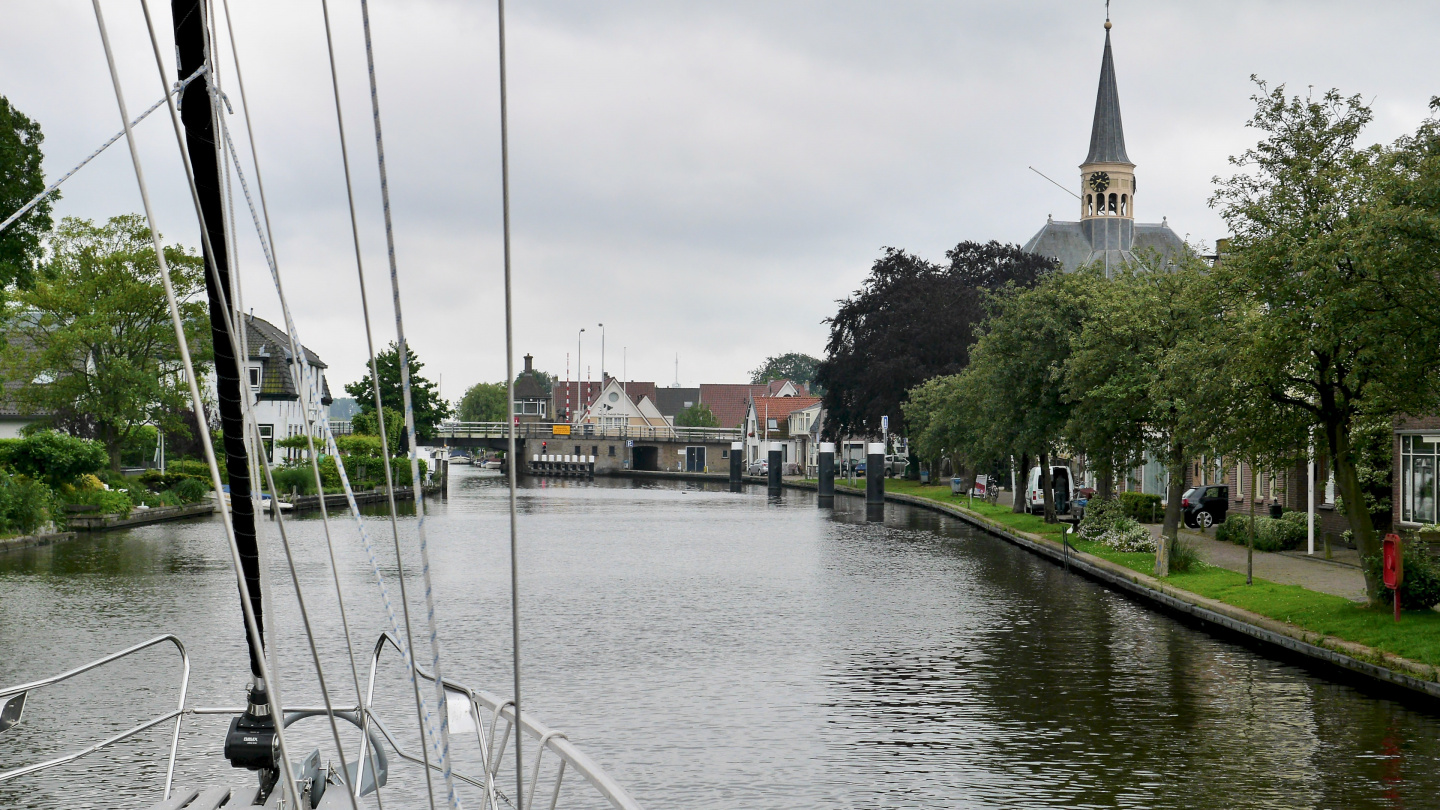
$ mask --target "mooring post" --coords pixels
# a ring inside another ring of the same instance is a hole
[[[768,495],[777,496],[781,494],[781,467],[782,445],[778,442],[770,442],[768,454]]]
[[[834,503],[835,469],[834,465],[835,449],[835,443],[821,443],[818,458],[818,496],[817,503],[819,507],[826,508],[833,507]]]
[[[739,493],[743,490],[742,475],[743,455],[744,447],[743,442],[731,442],[730,449],[729,488],[732,493]]]
[[[866,516],[868,521],[882,521],[884,516],[884,475],[885,443],[869,443],[867,447],[866,476]]]

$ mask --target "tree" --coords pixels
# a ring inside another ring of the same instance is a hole
[[[675,426],[696,427],[719,427],[718,419],[706,403],[696,403],[678,412],[674,419]]]
[[[40,146],[44,139],[39,125],[14,108],[5,97],[0,96],[0,222],[10,217],[45,188],[42,166],[43,157]],[[32,284],[37,266],[42,256],[42,240],[52,229],[52,204],[59,196],[58,190],[40,202],[25,215],[0,233],[0,289],[14,284],[24,289]]]
[[[101,227],[79,219],[64,219],[50,242],[50,257],[44,262],[32,288],[19,291],[4,311],[9,339],[3,360],[8,379],[22,383],[14,392],[18,403],[30,413],[48,413],[50,424],[78,425],[105,445],[112,470],[119,470],[121,450],[142,425],[157,424],[166,431],[183,429],[180,412],[190,398],[149,231],[142,216],[128,215],[113,218]],[[210,331],[205,302],[195,299],[204,289],[202,258],[177,245],[164,250],[197,373],[204,374],[209,360]]]
[[[1403,140],[1392,149],[1355,147],[1372,113],[1359,96],[1344,98],[1334,89],[1317,99],[1286,98],[1283,85],[1271,90],[1257,80],[1256,113],[1249,124],[1264,133],[1263,141],[1230,161],[1243,172],[1218,183],[1212,200],[1235,235],[1214,278],[1239,326],[1235,338],[1242,346],[1244,383],[1263,395],[1274,408],[1292,411],[1317,428],[1333,462],[1336,486],[1347,504],[1365,502],[1354,443],[1355,425],[1368,416],[1431,412],[1440,400],[1440,384],[1434,371],[1440,360],[1440,333],[1433,313],[1440,309],[1435,252],[1440,171],[1434,121],[1424,123],[1415,137]],[[1368,509],[1345,510],[1360,556],[1378,556],[1380,548]],[[1380,583],[1367,571],[1367,590],[1373,601],[1381,592]],[[1428,316],[1396,317],[1420,309]]]
[[[808,386],[813,384],[820,361],[810,355],[792,352],[767,358],[761,366],[751,372],[751,384],[760,384],[775,380],[788,380]]]
[[[1073,446],[1082,444],[1104,464],[1122,460],[1132,463],[1146,450],[1165,465],[1169,481],[1161,543],[1156,552],[1155,575],[1168,576],[1170,555],[1177,540],[1186,473],[1190,460],[1209,446],[1217,423],[1213,415],[1219,406],[1214,381],[1223,367],[1212,364],[1220,320],[1218,301],[1201,260],[1189,253],[1162,264],[1159,256],[1146,256],[1122,270],[1110,281],[1090,285],[1091,302],[1079,332],[1075,335],[1065,369],[1065,391],[1073,407],[1068,431]]]
[[[932,377],[957,373],[967,365],[976,326],[986,315],[983,291],[1003,289],[1008,286],[1028,287],[1057,267],[1052,259],[993,241],[988,243],[962,242],[946,254],[950,264],[939,266],[898,249],[886,248],[860,290],[841,302],[837,315],[827,320],[831,328],[825,358],[817,369],[815,383],[825,392],[826,432],[830,436],[878,433],[882,415],[891,417],[891,433],[906,433],[901,402],[909,390]]]
[[[506,387],[504,383],[478,383],[468,388],[458,404],[459,419],[467,422],[504,422],[508,418]]]
[[[408,353],[408,368],[411,386],[411,398],[417,436],[423,440],[433,437],[440,421],[451,415],[450,405],[440,398],[436,385],[419,374],[424,366],[412,348]],[[387,349],[375,356],[380,385],[380,395],[386,409],[394,408],[403,413],[403,403],[398,345],[393,340]],[[346,392],[357,399],[363,414],[373,414],[375,407],[374,385],[368,373],[359,381],[345,385]],[[397,436],[393,446],[401,446]]]

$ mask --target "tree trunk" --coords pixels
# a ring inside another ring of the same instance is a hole
[[[1107,501],[1114,498],[1114,477],[1113,464],[1108,461],[1106,461],[1099,472],[1098,481],[1098,496],[1100,501]]]
[[[1250,491],[1249,495],[1250,519],[1250,529],[1247,541],[1247,560],[1246,585],[1253,585],[1253,562],[1254,544],[1256,536],[1256,512],[1255,503],[1258,492],[1258,474],[1253,459],[1250,463]]]
[[[1053,491],[1053,484],[1050,466],[1050,457],[1048,452],[1043,452],[1039,454],[1040,476],[1040,481],[1044,504],[1044,523],[1051,524],[1057,522],[1056,507]]]
[[[1012,494],[1013,501],[1012,508],[1012,513],[1024,513],[1026,497],[1022,497],[1028,488],[1028,480],[1030,461],[1028,453],[1022,453],[1020,457],[1020,468],[1017,475],[1015,488]]]
[[[1157,545],[1155,572],[1156,577],[1167,577],[1170,572],[1170,558],[1178,538],[1178,532],[1181,516],[1181,503],[1185,487],[1184,474],[1187,464],[1183,445],[1175,440],[1171,445],[1169,455],[1169,477],[1166,508],[1160,541]]]
[[[1350,441],[1348,420],[1337,418],[1326,425],[1327,440],[1330,445],[1337,488],[1344,501],[1344,509],[1358,553],[1362,559],[1381,554],[1372,518],[1367,508],[1363,489],[1359,481]],[[1367,595],[1372,603],[1380,603],[1384,590],[1380,580],[1372,578],[1368,565],[1365,569]]]

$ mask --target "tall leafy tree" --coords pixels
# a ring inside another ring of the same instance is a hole
[[[1012,286],[1029,287],[1056,267],[1051,259],[994,241],[986,243],[963,242],[947,252],[948,264],[941,266],[895,248],[886,248],[862,287],[842,302],[836,315],[827,320],[831,328],[825,356],[817,371],[815,382],[823,389],[827,413],[826,430],[830,436],[878,432],[882,416],[889,416],[891,432],[906,433],[901,403],[908,391],[931,377],[957,373],[967,365],[976,325],[985,317],[984,292]]]
[[[432,438],[440,422],[451,415],[450,404],[441,399],[437,385],[420,374],[424,366],[412,348],[408,358],[412,402],[417,436],[422,440]],[[403,413],[403,403],[398,343],[392,341],[387,349],[375,355],[380,393],[385,409],[393,408]],[[373,414],[375,410],[374,384],[368,372],[361,380],[345,385],[346,392],[357,399],[363,414]],[[402,446],[397,439],[396,446]]]
[[[1359,96],[1344,98],[1334,89],[1317,98],[1286,97],[1283,86],[1270,89],[1261,82],[1251,126],[1264,134],[1257,146],[1230,160],[1241,172],[1219,184],[1212,200],[1234,233],[1231,248],[1214,277],[1229,309],[1244,314],[1236,340],[1243,343],[1245,384],[1262,393],[1274,407],[1296,411],[1317,428],[1333,462],[1337,488],[1347,504],[1364,504],[1364,485],[1357,470],[1354,428],[1366,415],[1431,412],[1440,397],[1435,369],[1440,360],[1440,330],[1433,315],[1440,307],[1436,188],[1440,188],[1434,121],[1392,149],[1357,147],[1357,140],[1373,114]],[[1379,545],[1370,511],[1355,507],[1345,512],[1361,556],[1378,555]],[[1372,599],[1380,595],[1380,583],[1367,572],[1367,589]],[[1417,309],[1433,314],[1426,317],[1400,316]]]
[[[119,470],[121,450],[143,424],[157,424],[169,432],[186,430],[179,415],[189,401],[183,369],[148,228],[143,217],[128,215],[113,218],[103,225],[68,218],[62,221],[50,243],[51,253],[30,289],[19,291],[5,309],[8,339],[4,360],[7,379],[22,383],[14,392],[22,408],[47,415],[50,422],[104,443],[112,469]],[[210,331],[205,303],[196,297],[204,290],[202,258],[177,245],[164,250],[191,350],[203,373],[209,358]]]
[[[762,365],[751,372],[751,383],[760,384],[775,380],[788,380],[808,386],[813,385],[820,360],[807,354],[791,352],[785,354],[768,357]]]
[[[718,419],[706,403],[695,403],[676,414],[674,421],[675,426],[694,427],[719,427]]]
[[[44,137],[38,124],[13,107],[5,97],[0,96],[0,222],[8,218],[44,189],[41,145]],[[42,256],[42,239],[52,230],[51,205],[60,195],[56,192],[40,202],[28,213],[0,233],[0,288],[15,284],[23,288],[30,286]]]
[[[478,383],[468,388],[458,404],[459,417],[462,421],[473,422],[503,422],[507,419],[506,386],[502,383]],[[373,412],[373,399],[371,409]]]

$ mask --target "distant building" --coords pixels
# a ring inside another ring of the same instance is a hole
[[[524,368],[517,378],[513,386],[514,404],[514,413],[520,422],[550,422],[553,411],[552,396],[533,368],[533,356],[527,353],[524,357]]]
[[[768,458],[769,442],[780,442],[782,446],[782,462],[808,465],[812,420],[818,418],[822,398],[796,395],[783,396],[754,396],[748,400],[744,428],[747,456],[751,461]]]

